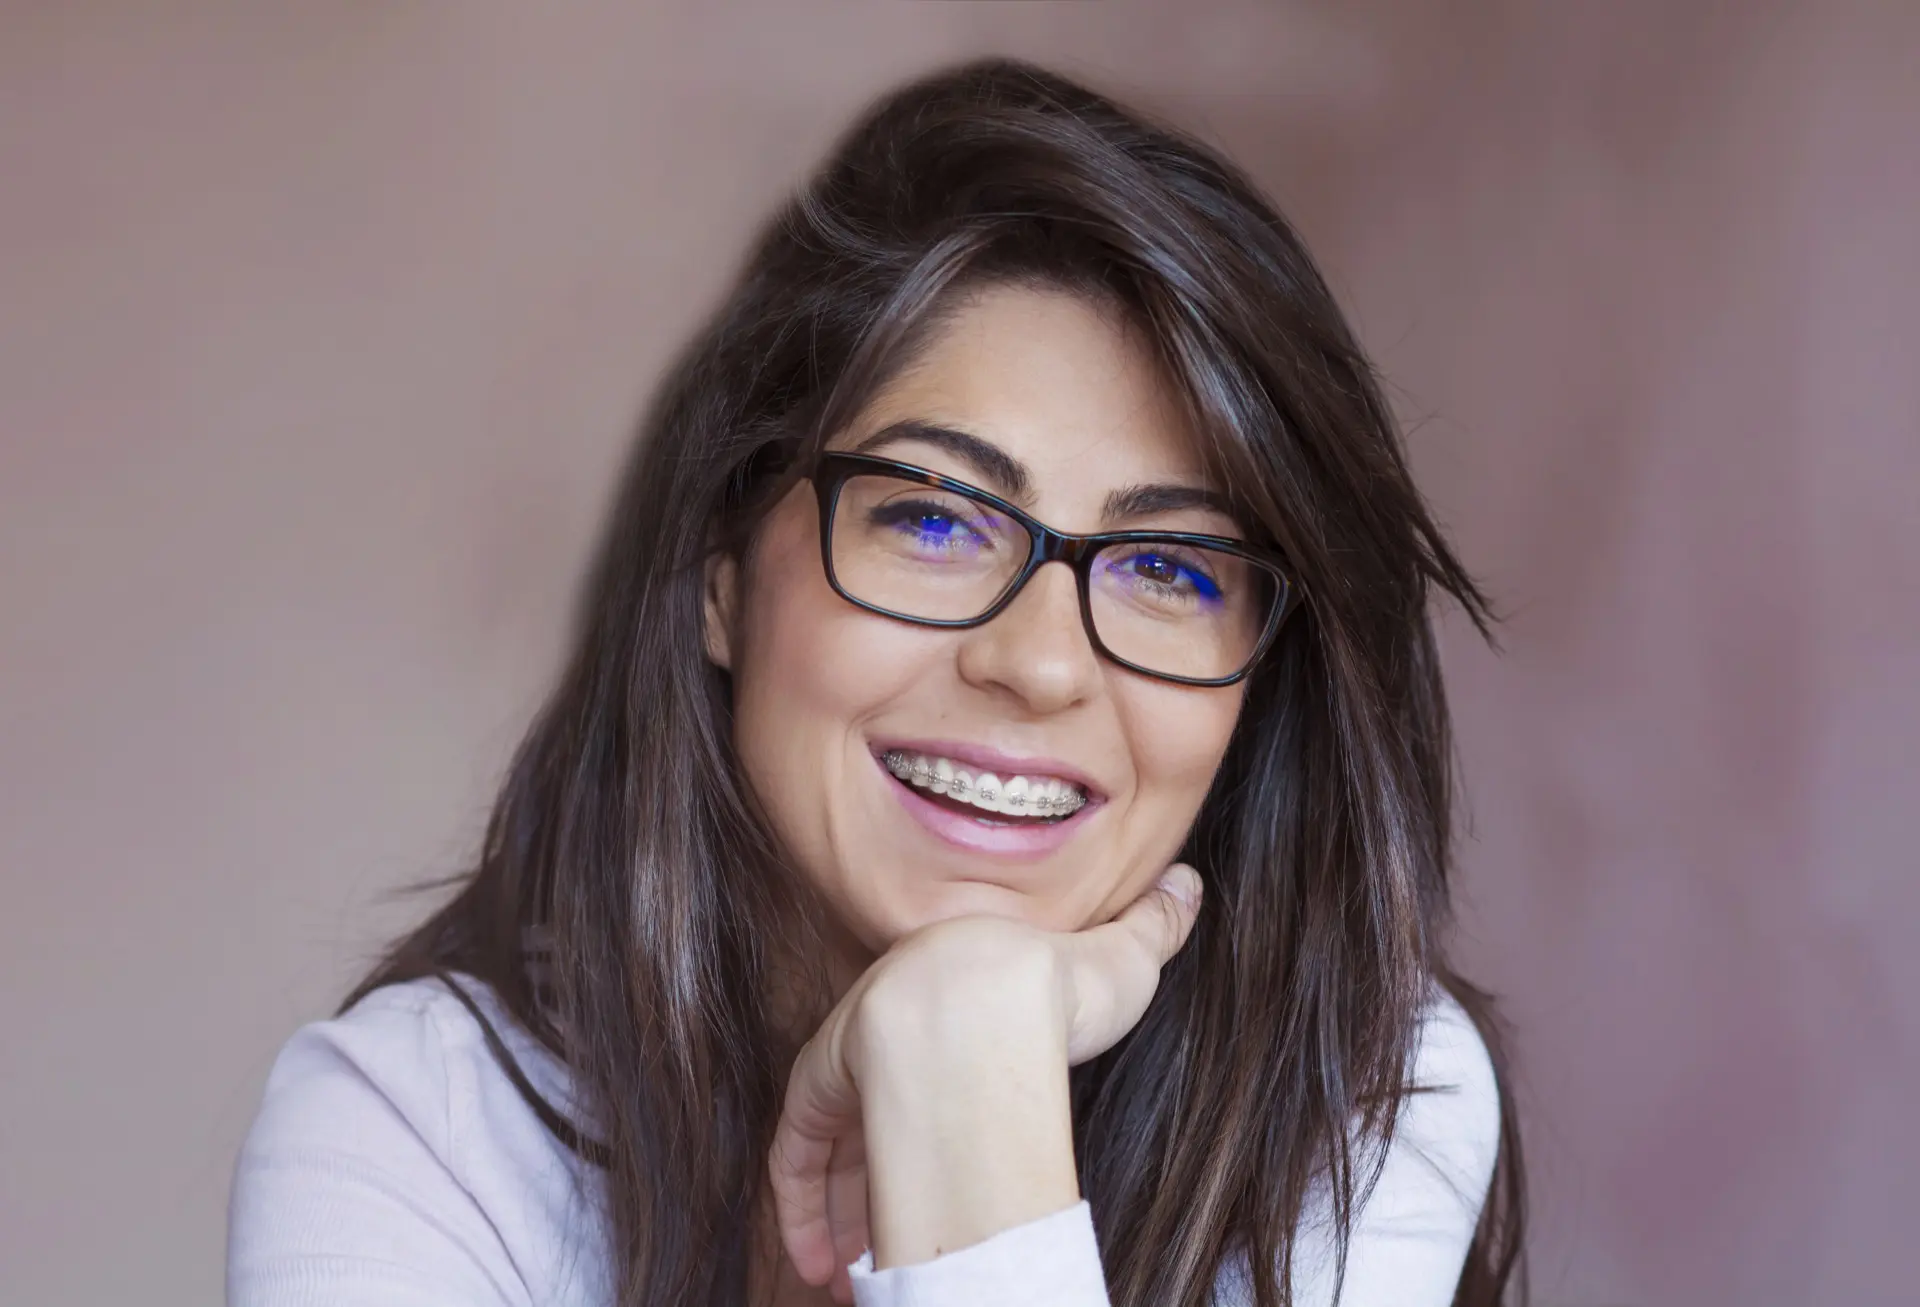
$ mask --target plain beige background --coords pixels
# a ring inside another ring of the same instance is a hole
[[[1502,657],[1448,633],[1472,829],[1462,846],[1463,950],[1518,1023],[1537,1201],[1536,1277],[1544,1304],[1896,1304],[1920,1297],[1911,1235],[1920,1212],[1920,951],[1914,948],[1920,759],[1920,379],[1920,4],[1328,0],[1324,3],[124,4],[93,0],[0,10],[0,1048],[0,1300],[7,1305],[218,1302],[228,1169],[277,1043],[334,1002],[382,938],[418,911],[386,892],[462,863],[499,770],[541,690],[611,471],[663,356],[716,297],[750,229],[867,95],[934,62],[995,49],[1048,59],[1187,122],[1250,166],[1300,221],[1393,383],[1428,490],[1508,614]]]

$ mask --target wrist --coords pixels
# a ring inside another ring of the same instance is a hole
[[[1066,1034],[1043,989],[986,982],[965,990],[920,989],[881,998],[863,1009],[857,1039],[863,1127],[868,1159],[870,1227],[877,1267],[913,1264],[981,1241],[996,1233],[1073,1205],[1080,1198],[1074,1161]]]

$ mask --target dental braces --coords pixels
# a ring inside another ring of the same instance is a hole
[[[1049,796],[1007,795],[1003,798],[997,786],[988,785],[975,787],[971,780],[958,774],[944,781],[944,793],[966,802],[975,797],[990,803],[1003,802],[1013,809],[1023,810],[1031,806],[1035,815],[1050,817],[1070,815],[1085,804],[1084,796],[1070,792],[1057,800]],[[891,750],[882,758],[889,771],[901,780],[916,782],[923,788],[930,788],[937,777],[925,758],[911,758],[905,751]]]

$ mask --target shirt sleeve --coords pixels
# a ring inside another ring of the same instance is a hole
[[[261,1110],[238,1159],[229,1210],[228,1307],[520,1307],[530,1300],[495,1230],[452,1168],[453,1128],[445,1049],[432,1010],[418,997],[375,994],[349,1019],[306,1026],[286,1045],[270,1074]]]
[[[1089,1205],[1084,1202],[998,1233],[980,1243],[914,1265],[875,1271],[870,1251],[850,1268],[856,1307],[1028,1307],[1108,1307],[1109,1299]]]

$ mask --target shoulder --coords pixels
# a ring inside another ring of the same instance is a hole
[[[568,1078],[556,1059],[521,1029],[486,985],[470,977],[453,976],[465,1000],[440,979],[428,978],[380,988],[338,1016],[302,1027],[283,1047],[268,1077],[261,1108],[247,1145],[251,1148],[302,1142],[344,1149],[374,1142],[384,1133],[402,1127],[455,1173],[465,1173],[499,1151],[544,1156],[559,1148],[507,1074],[488,1039],[491,1032],[540,1095],[563,1112],[572,1107]]]
[[[1358,1168],[1374,1175],[1373,1185],[1359,1195],[1343,1266],[1332,1198],[1322,1183],[1300,1215],[1293,1246],[1294,1302],[1316,1307],[1372,1307],[1443,1307],[1451,1300],[1494,1174],[1499,1149],[1501,1109],[1499,1087],[1488,1047],[1462,1005],[1437,987],[1422,1016],[1402,1098],[1389,1141],[1355,1139]],[[1238,1281],[1219,1301],[1237,1303],[1252,1301]]]
[[[427,1139],[445,1142],[448,1131],[450,1061],[467,1052],[451,993],[436,979],[377,989],[341,1015],[302,1026],[283,1046],[268,1077],[260,1122],[294,1124],[323,1102],[340,1106],[375,1102],[409,1120]]]
[[[381,1276],[468,1285],[473,1302],[518,1301],[543,1277],[535,1272],[560,1256],[558,1233],[576,1225],[581,1167],[538,1118],[502,1069],[475,1014],[440,980],[423,980],[379,989],[337,1017],[304,1026],[285,1044],[270,1072],[259,1111],[237,1161],[229,1213],[229,1288],[236,1302],[279,1303],[271,1289],[292,1279],[348,1298]],[[457,978],[533,1083],[564,1102],[564,1078],[551,1058],[516,1027],[484,985]]]
[[[1436,986],[1435,995],[1423,1018],[1403,1104],[1396,1124],[1393,1151],[1433,1171],[1472,1203],[1476,1212],[1491,1182],[1499,1148],[1501,1117],[1500,1089],[1488,1046],[1462,1004]]]
[[[478,1021],[441,980],[425,979],[378,989],[338,1016],[301,1027],[284,1045],[269,1075],[252,1143],[320,1133],[333,1145],[351,1145],[361,1130],[377,1123],[403,1122],[436,1154],[451,1161],[460,1141],[456,1117],[495,1080],[506,1082],[490,1053]],[[464,986],[492,1015],[501,1016],[487,988],[468,980]]]

